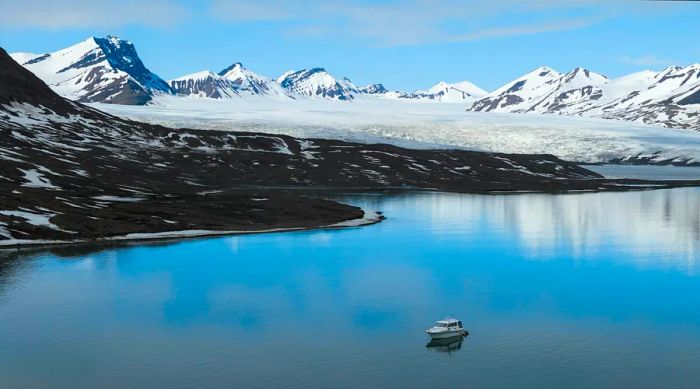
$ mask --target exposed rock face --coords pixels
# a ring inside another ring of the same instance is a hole
[[[236,84],[229,80],[217,74],[207,71],[184,76],[170,81],[169,82],[170,86],[174,92],[179,95],[204,97],[218,99],[234,97],[239,95]]]
[[[388,90],[381,84],[371,84],[364,87],[362,87],[358,89],[361,93],[366,94],[382,94],[388,92]]]
[[[44,81],[60,95],[79,102],[97,102],[140,105],[149,102],[156,93],[171,94],[172,90],[166,82],[146,68],[140,59],[132,43],[112,36],[104,38],[90,38],[71,47],[47,54],[37,55],[22,53],[14,53],[14,58]]]
[[[310,97],[319,97],[340,100],[352,100],[359,91],[350,81],[346,79],[338,80],[327,72],[322,68],[312,68],[314,69],[288,72],[279,77],[277,81],[284,89],[293,94]]]
[[[235,63],[217,73],[205,71],[188,75],[169,81],[171,87],[177,95],[194,96],[218,99],[253,96],[288,97],[285,90],[273,80],[259,75],[247,69],[240,63]]]

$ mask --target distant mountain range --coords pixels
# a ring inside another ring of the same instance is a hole
[[[280,99],[312,98],[350,101],[361,98],[463,103],[468,111],[534,113],[596,117],[626,120],[680,128],[700,129],[700,63],[684,67],[670,67],[659,72],[644,71],[613,79],[583,68],[577,68],[567,73],[560,73],[548,67],[540,67],[489,93],[468,81],[453,83],[441,82],[429,89],[410,92],[388,90],[380,83],[357,88],[348,78],[338,79],[323,68],[318,68],[289,71],[275,79],[256,74],[237,62],[219,72],[203,71],[183,76],[166,82],[143,65],[132,43],[113,36],[102,38],[91,38],[65,49],[46,54],[14,53],[13,58],[44,81],[60,95],[76,101],[139,105],[147,104],[160,95],[174,95],[218,99],[243,98],[253,96]]]
[[[625,120],[664,125],[668,127],[700,129],[700,64],[695,64],[685,67],[669,67],[659,72],[645,71],[635,73],[611,80],[600,74],[581,68],[577,68],[565,74],[559,73],[550,68],[541,67],[509,83],[476,101],[468,110],[473,111],[495,112],[538,113],[583,116]]]
[[[270,96],[286,96],[287,92],[273,80],[259,75],[245,68],[242,64],[237,62],[218,73],[214,73],[210,71],[204,71],[183,76],[169,81],[173,93],[177,95],[202,97],[219,99],[259,95]]]
[[[370,95],[396,99],[460,102],[470,103],[487,93],[468,81],[452,84],[441,82],[429,90],[412,92],[389,91],[380,84],[359,88],[346,78],[338,79],[323,68],[317,68],[289,71],[275,79],[262,76],[250,71],[238,62],[218,72],[206,70],[182,76],[166,82],[146,68],[139,57],[132,43],[113,36],[102,38],[91,38],[70,47],[49,54],[11,53],[12,58],[43,80],[60,95],[81,102],[94,102],[137,105],[147,104],[157,95],[175,95],[219,99],[261,96],[286,99],[315,98],[350,101],[359,96]]]

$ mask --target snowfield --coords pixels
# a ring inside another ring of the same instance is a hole
[[[396,101],[376,96],[360,96],[352,102],[342,102],[319,99],[305,99],[281,101],[255,97],[233,100],[217,100],[189,97],[159,96],[148,106],[134,106],[107,104],[91,104],[96,108],[119,116],[172,127],[263,132],[304,137],[326,138],[371,143],[384,142],[406,147],[429,148],[448,146],[479,150],[512,153],[549,153],[566,160],[596,163],[618,159],[641,158],[653,163],[669,161],[680,164],[700,164],[700,131],[672,129],[616,120],[524,113],[465,112],[465,104]]]

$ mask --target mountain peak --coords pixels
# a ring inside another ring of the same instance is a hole
[[[355,93],[359,93],[359,90],[347,79],[338,80],[321,67],[316,67],[311,69],[305,69],[287,72],[280,76],[277,81],[283,88],[292,93],[312,97],[321,97],[339,100],[352,100]]]
[[[590,83],[594,85],[598,85],[607,82],[608,78],[602,74],[596,73],[581,67],[577,67],[563,76],[564,82],[573,82],[574,80],[578,80],[583,83]]]
[[[363,87],[358,88],[358,89],[361,93],[368,94],[383,94],[389,91],[380,83],[376,83],[378,84],[370,84]]]
[[[558,76],[559,74],[557,71],[550,67],[546,66],[540,66],[529,73],[525,76],[536,76],[540,77],[553,76]]]
[[[151,100],[154,93],[173,93],[168,84],[146,68],[140,59],[133,44],[115,36],[108,36],[103,38],[91,37],[70,47],[31,58],[23,56],[23,65],[42,79],[53,88],[57,88],[69,98],[83,102],[102,102],[124,104],[144,104]]]
[[[464,99],[474,97],[479,97],[483,96],[488,93],[469,81],[465,80],[458,82],[452,83],[448,83],[444,81],[439,82],[428,90],[427,93],[438,94],[446,94],[450,93],[450,91],[462,93],[464,96],[460,99]]]
[[[132,45],[131,41],[125,40],[124,40],[114,35],[107,35],[106,37],[102,38],[93,37],[96,41],[101,40],[107,42],[112,45],[118,47],[124,44],[127,44]]]
[[[245,68],[241,62],[236,62],[222,70],[218,73],[219,75],[224,76],[234,70],[245,70]]]
[[[218,78],[220,75],[214,73],[214,72],[207,70],[203,70],[201,71],[181,76],[174,79],[170,80],[170,82],[174,81],[189,80],[191,79],[198,80],[209,78]]]
[[[236,63],[221,72],[217,74],[210,71],[204,71],[195,73],[177,78],[170,81],[170,85],[175,92],[180,95],[213,98],[218,99],[238,97],[246,95],[253,95],[284,96],[284,91],[273,81],[267,78],[259,76],[252,72],[242,67],[241,63]]]

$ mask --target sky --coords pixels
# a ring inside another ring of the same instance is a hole
[[[269,77],[276,77],[288,70],[321,66],[337,77],[347,77],[356,84],[383,83],[387,88],[405,90],[425,89],[440,81],[454,82],[468,80],[487,90],[493,90],[539,66],[547,65],[563,73],[579,65],[612,78],[644,69],[659,70],[667,66],[700,63],[700,2],[684,1],[519,0],[463,1],[406,0],[402,1],[316,0],[259,1],[221,0],[0,0],[0,46],[10,52],[20,51],[38,53],[55,51],[94,36],[114,35],[133,42],[145,65],[166,80],[202,70],[218,71],[235,62],[241,62],[250,70]]]

